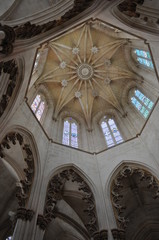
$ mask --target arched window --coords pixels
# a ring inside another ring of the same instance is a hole
[[[74,119],[73,120],[70,116],[70,118],[68,118],[64,120],[63,135],[62,143],[66,145],[72,146],[73,147],[78,148],[78,128],[77,124]]]
[[[36,72],[40,58],[40,52],[38,52],[36,58],[33,71],[33,74]]]
[[[40,121],[41,118],[43,114],[45,107],[45,102],[43,98],[42,99],[41,95],[37,95],[34,100],[31,106],[31,108],[34,113],[39,121]]]
[[[135,49],[134,51],[137,57],[137,61],[141,64],[151,69],[155,68],[154,67],[151,59],[150,53],[148,51],[138,50],[140,49]]]
[[[145,117],[143,118],[147,118],[154,104],[149,98],[145,96],[142,92],[137,89],[138,90],[134,90],[134,93],[132,97],[131,96],[131,101],[132,103],[135,107],[142,115],[143,116]]]
[[[101,126],[107,145],[107,147],[110,147],[120,143],[123,142],[123,139],[121,135],[115,122],[112,118],[107,118],[105,115],[101,122]]]

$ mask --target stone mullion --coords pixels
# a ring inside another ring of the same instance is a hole
[[[135,99],[136,97],[137,99],[140,103],[141,105],[145,107],[145,109],[149,111],[150,113],[150,109],[139,99],[136,95],[134,95]],[[139,109],[139,112],[141,113],[142,117],[143,115],[140,111]],[[144,96],[146,97],[145,94]]]
[[[116,142],[116,141],[111,129],[108,121],[109,121],[109,118],[108,120],[106,123],[110,132],[112,138],[115,146]],[[107,147],[108,147],[108,146],[107,145]]]

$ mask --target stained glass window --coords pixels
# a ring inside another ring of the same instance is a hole
[[[40,59],[40,53],[38,53],[36,57],[35,63],[34,66],[33,72],[34,74],[36,70]]]
[[[34,113],[39,121],[40,121],[41,118],[45,108],[45,103],[42,99],[40,95],[37,95],[34,100],[31,106],[31,108]]]
[[[120,143],[123,142],[123,139],[117,127],[115,122],[112,118],[108,118],[105,116],[102,121],[101,123],[101,127],[107,144],[107,147],[110,147]]]
[[[69,118],[65,120],[64,123],[63,134],[63,138],[62,143],[66,145],[69,145],[73,147],[78,148],[78,130],[77,125],[73,119],[71,118]]]
[[[150,53],[148,51],[138,50],[140,49],[135,49],[135,51],[134,51],[137,56],[137,61],[141,64],[151,69],[155,68],[154,67],[151,59]]]
[[[7,240],[12,240],[12,236],[10,236],[5,239]]]
[[[141,91],[137,90],[134,91],[134,96],[131,97],[131,101],[132,103],[139,112],[146,118],[147,118],[154,104],[151,100],[144,95]]]

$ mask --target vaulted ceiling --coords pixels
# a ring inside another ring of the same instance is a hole
[[[78,112],[86,121],[88,128],[91,128],[92,121],[92,117],[104,109],[115,109],[122,115],[126,114],[121,104],[121,99],[123,90],[127,83],[136,79],[138,79],[137,75],[128,68],[126,57],[125,59],[124,49],[128,42],[128,38],[135,38],[135,37],[118,30],[103,23],[98,20],[91,20],[78,26],[59,37],[50,41],[48,44],[48,55],[42,73],[36,82],[36,85],[44,84],[48,87],[54,102],[54,118],[56,119],[62,110],[67,109],[74,112]]]

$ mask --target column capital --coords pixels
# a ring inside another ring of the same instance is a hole
[[[113,229],[111,230],[114,240],[125,240],[125,231],[121,229]]]
[[[95,232],[93,235],[93,239],[96,240],[108,240],[108,231],[106,230],[100,230],[102,231]]]
[[[20,219],[24,221],[31,221],[33,217],[34,213],[34,211],[29,209],[24,208],[20,207],[22,208],[18,208],[16,216],[18,220],[19,219]]]

